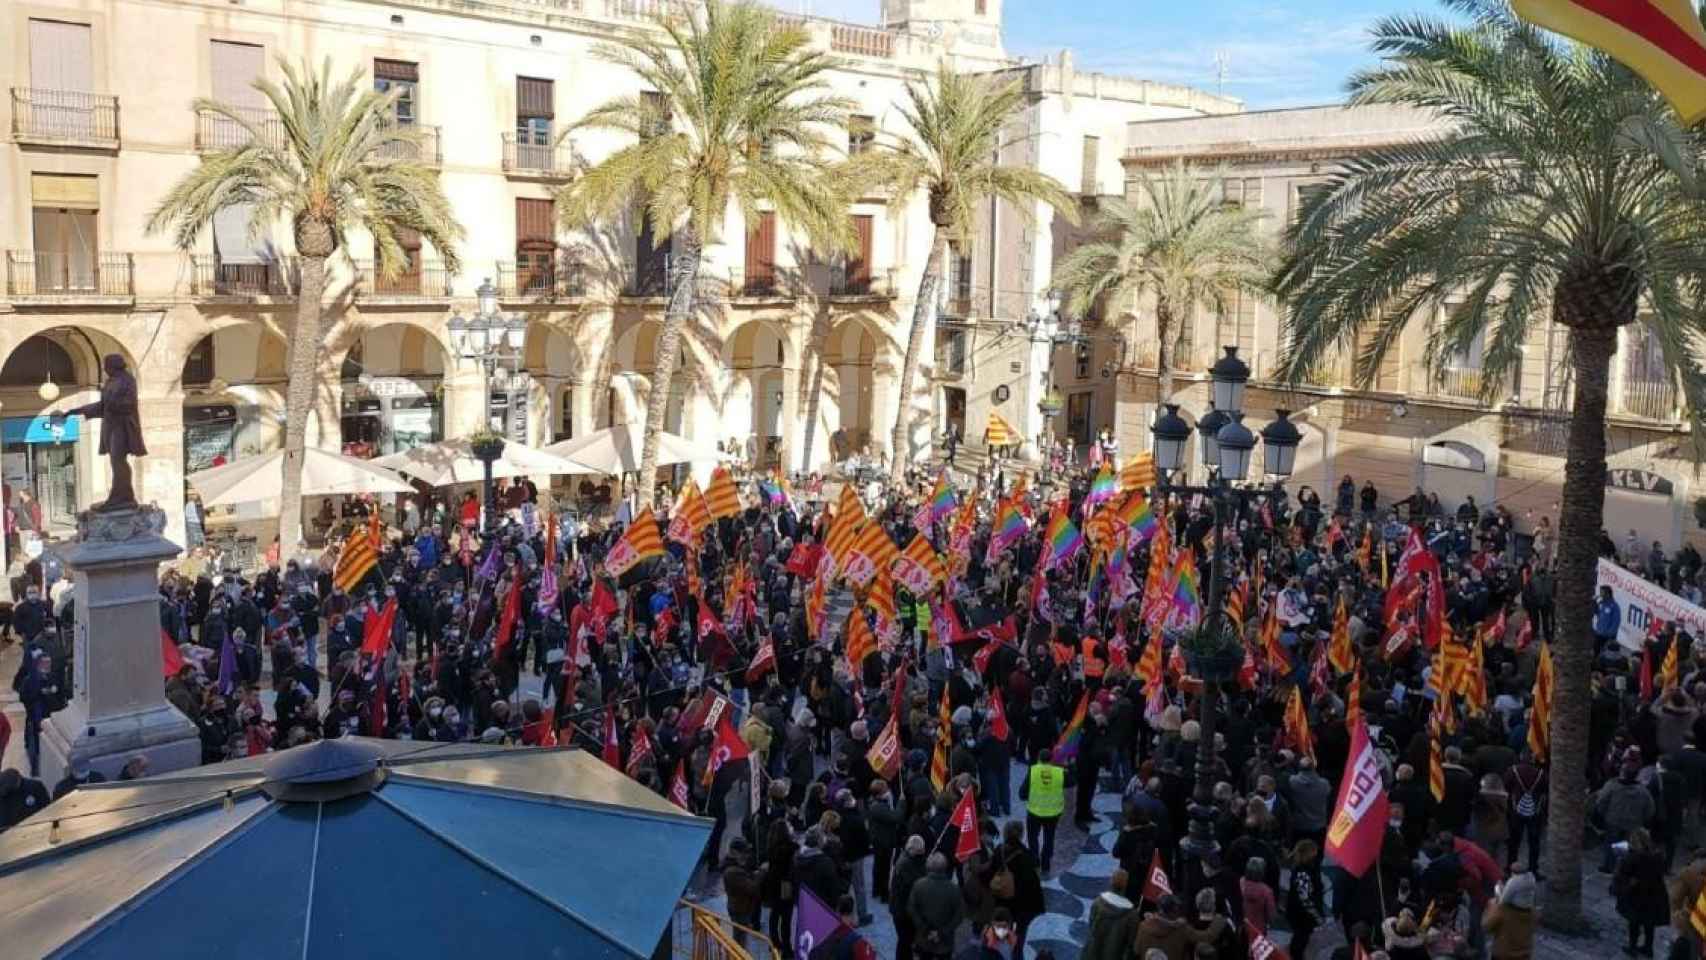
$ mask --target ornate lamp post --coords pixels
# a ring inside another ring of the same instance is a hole
[[[1228,519],[1250,501],[1281,496],[1283,480],[1291,475],[1301,435],[1283,408],[1263,431],[1264,473],[1273,483],[1247,481],[1257,437],[1242,423],[1244,394],[1250,371],[1233,346],[1226,346],[1224,355],[1211,369],[1213,408],[1199,420],[1197,431],[1209,474],[1203,486],[1172,482],[1183,466],[1185,451],[1193,431],[1174,404],[1167,405],[1152,427],[1160,491],[1171,494],[1200,494],[1209,500],[1214,510],[1214,547],[1210,562],[1210,588],[1206,620],[1195,643],[1186,647],[1188,666],[1202,680],[1201,735],[1188,834],[1180,843],[1186,858],[1200,861],[1215,851],[1213,794],[1215,763],[1214,730],[1220,684],[1235,678],[1243,658],[1242,642],[1226,636],[1225,608],[1224,534]],[[1200,868],[1188,876],[1201,877]]]
[[[518,369],[523,359],[527,326],[525,318],[518,314],[505,315],[498,310],[497,291],[488,278],[476,290],[477,304],[476,314],[471,319],[454,314],[446,324],[452,348],[460,359],[480,363],[484,374],[482,386],[484,416],[481,427],[471,439],[472,453],[483,463],[483,530],[489,530],[495,515],[494,498],[493,463],[502,455],[506,441],[504,433],[492,429],[491,403],[493,380],[500,365],[506,368],[504,383],[506,424],[513,413],[513,370]]]

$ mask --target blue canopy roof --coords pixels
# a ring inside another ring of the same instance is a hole
[[[147,958],[226,954],[249,958],[478,955],[495,947],[529,957],[596,958],[649,957],[660,940],[711,830],[711,821],[689,815],[581,751],[346,739],[136,782],[85,787],[0,837],[0,938],[10,955]]]

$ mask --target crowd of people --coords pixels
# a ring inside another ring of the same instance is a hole
[[[343,735],[583,747],[688,810],[716,819],[704,869],[720,880],[730,917],[790,955],[807,893],[844,919],[834,956],[859,956],[857,930],[892,922],[900,958],[1023,957],[1031,923],[1046,911],[1042,881],[1070,866],[1078,852],[1056,838],[1067,815],[1082,829],[1110,815],[1109,851],[1120,867],[1092,905],[1081,955],[1092,960],[1241,958],[1273,936],[1295,956],[1525,959],[1533,954],[1549,802],[1545,651],[1553,636],[1550,525],[1520,532],[1509,512],[1468,502],[1448,512],[1423,490],[1395,500],[1346,476],[1328,503],[1310,488],[1244,504],[1219,528],[1208,502],[1145,488],[1109,454],[1098,467],[1065,468],[1047,490],[992,468],[974,486],[920,471],[896,487],[800,483],[803,496],[774,474],[688,487],[627,523],[579,523],[516,503],[485,535],[466,513],[411,515],[407,528],[382,529],[372,563],[286,561],[247,577],[163,578],[160,622],[184,660],[166,685],[167,698],[199,727],[205,763]],[[1688,633],[1664,624],[1636,651],[1600,636],[1589,739],[1592,829],[1635,955],[1653,956],[1656,929],[1672,925],[1681,950],[1701,948],[1688,916],[1706,877],[1695,849],[1706,779],[1706,685]],[[1335,798],[1357,736],[1373,744],[1390,810],[1373,868],[1354,877],[1328,853]],[[68,627],[33,594],[12,615],[27,652],[18,678],[33,778],[40,722],[64,701]],[[1204,648],[1228,638],[1243,661],[1205,718]],[[47,789],[13,770],[0,777],[3,826],[36,808]],[[1674,586],[1699,583],[1699,556],[1687,550],[1652,569]]]

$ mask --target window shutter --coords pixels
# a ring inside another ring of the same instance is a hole
[[[98,178],[91,176],[33,173],[31,180],[31,192],[33,205],[43,207],[94,210],[99,208]]]
[[[258,45],[215,40],[210,43],[211,92],[213,100],[239,107],[263,108],[268,105],[266,99],[252,84],[262,76],[264,65],[264,48]]]
[[[29,24],[30,54],[30,83],[33,88],[70,92],[93,93],[92,41],[90,25],[48,20],[30,19]]]
[[[553,80],[517,77],[517,115],[521,117],[550,119],[554,117],[553,106]]]
[[[776,234],[775,227],[776,221],[774,212],[761,212],[747,235],[746,264],[748,282],[774,280],[774,269]]]
[[[418,64],[411,62],[396,60],[374,59],[374,76],[376,80],[384,80],[419,83],[419,71]]]
[[[854,215],[853,222],[856,238],[856,243],[853,262],[849,264],[848,279],[851,283],[858,285],[868,284],[871,277],[871,267],[874,218],[870,215]]]
[[[541,244],[555,244],[555,228],[554,203],[550,200],[519,198],[516,201],[516,235],[518,243]]]

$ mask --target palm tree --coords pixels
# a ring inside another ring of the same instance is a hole
[[[653,500],[658,448],[684,327],[695,309],[704,246],[717,243],[731,201],[752,221],[766,208],[817,245],[833,247],[848,243],[853,229],[846,195],[837,188],[837,178],[824,176],[824,162],[832,147],[826,130],[843,127],[852,103],[828,92],[829,57],[812,49],[804,27],[779,20],[771,10],[749,2],[726,3],[710,0],[699,15],[660,17],[661,36],[638,34],[596,49],[597,56],[630,70],[657,97],[618,96],[595,108],[570,129],[602,129],[630,136],[634,141],[591,167],[558,195],[564,225],[577,228],[641,205],[656,237],[673,237],[670,291],[648,399],[638,495],[642,505]]]
[[[343,245],[350,231],[362,231],[373,237],[380,275],[393,278],[408,262],[399,238],[410,232],[429,242],[453,274],[459,265],[455,244],[464,235],[432,169],[408,157],[418,156],[419,133],[394,121],[393,95],[376,92],[357,69],[341,82],[331,80],[329,59],[316,71],[306,62],[299,68],[281,60],[282,86],[263,79],[254,84],[277,113],[277,131],[257,124],[251,112],[203,98],[194,105],[244,130],[247,143],[205,156],[201,164],[173,185],[148,218],[148,232],[169,231],[180,250],[194,250],[198,237],[219,212],[235,207],[252,210],[251,229],[261,231],[283,219],[292,225],[292,239],[301,263],[296,322],[290,341],[286,397],[285,464],[280,506],[279,543],[286,557],[295,552],[301,529],[301,478],[307,421],[319,379],[326,260]]]
[[[1130,304],[1145,296],[1154,296],[1160,401],[1165,402],[1172,396],[1172,354],[1183,327],[1201,303],[1210,305],[1225,315],[1232,293],[1265,294],[1275,264],[1272,250],[1261,234],[1262,211],[1223,203],[1220,188],[1226,170],[1198,171],[1176,162],[1164,175],[1145,176],[1137,202],[1109,199],[1091,225],[1098,239],[1071,251],[1056,271],[1056,286],[1068,295],[1068,309],[1082,315],[1107,298],[1117,304]]]
[[[1567,331],[1575,394],[1569,421],[1557,564],[1556,694],[1552,713],[1548,899],[1541,913],[1550,925],[1581,926],[1581,849],[1586,781],[1596,544],[1603,521],[1608,380],[1620,328],[1639,323],[1656,336],[1693,412],[1706,403],[1706,384],[1692,348],[1704,327],[1698,306],[1706,248],[1695,191],[1706,137],[1681,127],[1675,115],[1642,79],[1598,52],[1563,44],[1516,18],[1500,0],[1452,0],[1447,4],[1467,22],[1413,17],[1386,18],[1374,27],[1374,49],[1389,59],[1351,79],[1352,102],[1398,104],[1437,113],[1446,129],[1440,136],[1373,150],[1343,165],[1305,205],[1288,235],[1290,250],[1275,285],[1288,307],[1283,373],[1298,381],[1336,351],[1353,349],[1360,332],[1372,332],[1355,361],[1364,382],[1413,317],[1445,314],[1429,338],[1429,365],[1485,336],[1483,390],[1487,397],[1521,364],[1524,343],[1547,318]]]
[[[923,349],[923,341],[949,241],[968,240],[978,205],[992,196],[1006,201],[1028,219],[1039,201],[1049,204],[1069,222],[1077,222],[1077,210],[1067,190],[1054,178],[1031,168],[1002,164],[998,154],[1014,140],[1002,136],[1003,128],[1027,101],[1020,81],[1003,82],[955,72],[943,61],[932,82],[908,83],[908,102],[898,108],[911,129],[909,135],[873,154],[861,175],[890,188],[899,203],[925,193],[934,230],[918,286],[900,384],[901,404],[893,431],[891,479],[901,481],[910,458],[910,410]]]

